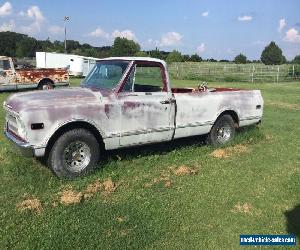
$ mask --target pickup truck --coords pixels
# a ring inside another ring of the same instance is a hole
[[[263,111],[263,99],[259,90],[247,90],[228,88],[209,88],[205,85],[194,88],[171,88],[166,63],[160,59],[133,57],[120,57],[99,60],[94,67],[83,81],[80,87],[74,87],[49,91],[29,92],[14,94],[8,98],[4,105],[6,116],[5,134],[12,141],[26,154],[38,157],[45,157],[49,166],[57,176],[71,178],[84,174],[94,168],[105,150],[109,150],[146,144],[173,140],[178,138],[208,134],[208,141],[215,146],[223,145],[234,137],[236,128],[261,122]]]
[[[66,69],[15,69],[13,61],[11,57],[0,56],[0,91],[16,90],[21,89],[33,89],[35,88],[43,90],[47,89],[51,89],[57,86],[64,86],[69,85],[69,77],[68,73]]]

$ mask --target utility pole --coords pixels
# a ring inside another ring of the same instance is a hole
[[[64,41],[65,53],[67,53],[67,39],[66,35],[67,33],[66,26],[66,22],[70,20],[70,17],[69,16],[65,16],[64,19],[64,31],[65,37]]]

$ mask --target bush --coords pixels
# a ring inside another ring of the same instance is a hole
[[[241,54],[237,55],[234,59],[234,62],[237,64],[246,64],[247,62],[247,57],[245,55]]]
[[[175,50],[173,50],[168,56],[166,60],[169,64],[173,62],[181,62],[183,61],[183,57],[181,53]]]

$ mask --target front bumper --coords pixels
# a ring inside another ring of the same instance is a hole
[[[45,154],[45,147],[34,147],[36,146],[31,145],[27,142],[22,141],[17,138],[11,133],[9,131],[5,130],[4,132],[5,136],[9,139],[21,154],[26,157],[30,157],[34,156],[39,157],[43,157]]]

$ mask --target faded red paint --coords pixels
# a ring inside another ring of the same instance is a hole
[[[16,74],[15,83],[21,83],[19,84],[26,83],[37,83],[41,80],[47,78],[48,78],[54,82],[59,82],[68,81],[69,78],[68,73],[66,69],[27,69],[25,70],[16,70]]]
[[[19,86],[26,87],[27,84],[30,87],[37,87],[42,80],[46,80],[50,81],[56,85],[68,85],[69,79],[68,71],[65,69],[15,69],[14,66],[13,59],[9,57],[0,56],[0,60],[7,61],[9,67],[2,71],[2,73],[0,76],[0,90],[10,89],[10,85],[13,86]]]

